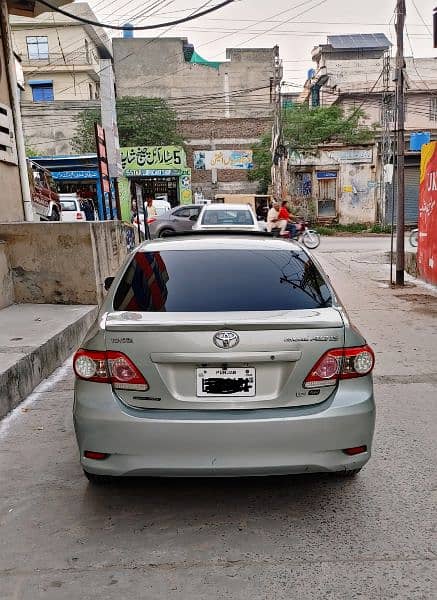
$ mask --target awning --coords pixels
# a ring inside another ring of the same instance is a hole
[[[53,84],[53,80],[49,79],[45,79],[37,80],[31,79],[33,80],[28,80],[27,83],[32,86],[41,85],[48,85]]]

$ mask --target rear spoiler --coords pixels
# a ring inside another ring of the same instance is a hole
[[[232,230],[230,229],[216,229],[212,230],[204,230],[194,231],[176,232],[170,231],[161,237],[177,237],[214,236],[218,235],[241,236],[272,238],[276,236],[269,232],[255,231]]]

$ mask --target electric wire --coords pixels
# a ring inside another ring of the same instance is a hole
[[[52,4],[46,0],[38,0],[40,3],[54,11],[64,15],[82,23],[108,29],[142,31],[156,29],[172,26],[185,23],[216,11],[236,1],[237,0],[222,0],[217,4],[211,7],[187,16],[172,21],[151,25],[132,26],[107,24],[96,21],[75,15],[63,9]]]

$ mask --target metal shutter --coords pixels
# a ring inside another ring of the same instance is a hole
[[[405,167],[405,224],[416,224],[418,221],[418,201],[419,195],[420,173],[420,167]]]
[[[417,224],[418,220],[418,204],[420,175],[420,166],[405,166],[405,224]],[[386,223],[391,223],[392,194],[392,185],[388,184],[386,187]],[[396,224],[396,210],[397,186],[395,182],[394,199],[394,211],[395,217],[394,221]]]

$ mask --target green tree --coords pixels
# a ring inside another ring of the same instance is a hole
[[[155,145],[179,145],[183,142],[177,130],[177,119],[175,111],[168,106],[166,100],[142,97],[124,97],[117,99],[116,104],[119,137],[121,146]],[[79,153],[88,152],[95,152],[94,122],[101,122],[100,110],[95,108],[82,111],[79,115],[72,143],[74,150]]]
[[[283,137],[285,145],[290,151],[295,150],[303,154],[315,149],[321,144],[331,142],[341,142],[347,144],[358,144],[371,141],[375,134],[375,127],[369,127],[362,124],[365,114],[361,109],[354,109],[346,114],[341,107],[335,105],[327,107],[310,108],[307,104],[296,104],[289,108],[285,109],[282,114],[283,124]],[[250,180],[259,182],[259,192],[266,190],[271,181],[271,172],[272,158],[270,150],[271,142],[271,134],[265,134],[259,143],[253,147],[253,157],[254,167],[249,174]]]
[[[358,144],[367,142],[373,139],[375,133],[375,129],[362,124],[365,114],[361,109],[352,109],[347,113],[340,107],[336,105],[312,108],[305,104],[299,104],[283,111],[283,137],[288,148],[304,152],[315,148],[320,144],[331,142],[341,142],[347,144]]]
[[[252,148],[253,156],[253,160],[254,168],[248,171],[248,177],[250,181],[258,181],[258,193],[263,194],[267,193],[269,184],[271,183],[271,176],[272,158],[270,150],[271,144],[271,134],[266,132],[262,137],[259,143]]]
[[[26,155],[29,159],[30,158],[38,156],[41,156],[45,154],[46,153],[42,151],[38,151],[31,147],[26,144],[25,147]]]

